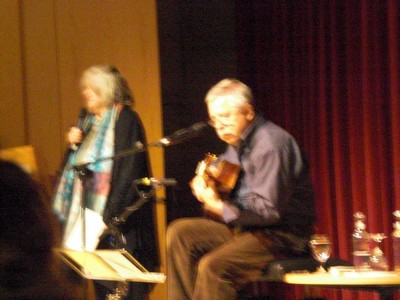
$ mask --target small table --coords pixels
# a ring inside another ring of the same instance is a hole
[[[332,273],[328,272],[302,273],[289,273],[285,274],[283,280],[285,283],[333,288],[348,289],[367,290],[378,291],[381,300],[389,300],[393,299],[393,295],[400,287],[400,274],[393,272],[356,272],[348,272]]]

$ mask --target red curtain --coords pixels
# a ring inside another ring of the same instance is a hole
[[[257,105],[266,116],[292,133],[309,155],[316,195],[318,218],[316,232],[329,234],[334,244],[334,256],[351,260],[351,235],[353,228],[353,213],[360,211],[367,215],[367,230],[373,233],[382,232],[388,235],[381,246],[392,268],[393,255],[390,236],[393,221],[392,212],[400,207],[400,39],[399,34],[400,0],[311,0],[307,1],[275,0],[254,0],[250,1],[237,1],[238,64],[240,78],[251,85],[255,93]],[[323,294],[329,299],[373,299],[378,297],[371,292],[358,292],[323,290]]]

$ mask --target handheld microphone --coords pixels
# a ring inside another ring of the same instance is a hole
[[[145,177],[143,178],[134,180],[134,181],[135,184],[139,184],[147,186],[176,186],[177,184],[177,180],[173,178],[158,178],[150,177],[152,178]]]
[[[83,131],[84,131],[84,125],[86,118],[88,114],[88,112],[86,108],[82,108],[78,117],[77,127]],[[76,151],[79,147],[79,144],[73,144],[71,147],[72,149]]]
[[[86,108],[82,108],[80,111],[80,113],[78,117],[77,127],[81,129],[82,130],[84,130],[84,125],[86,118],[88,114],[88,112]]]
[[[168,136],[161,138],[156,144],[156,146],[169,146],[177,144],[185,141],[192,138],[197,137],[200,133],[207,125],[205,122],[198,122],[187,128],[176,131],[172,134]]]

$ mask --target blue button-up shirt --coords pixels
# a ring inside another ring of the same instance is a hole
[[[242,171],[231,197],[231,201],[224,201],[223,210],[223,218],[225,222],[235,226],[248,227],[271,227],[289,228],[301,226],[308,226],[310,231],[315,218],[313,192],[308,170],[308,166],[300,149],[295,140],[287,131],[258,115],[241,136],[241,142],[239,146],[228,145],[225,153],[219,157],[224,160],[241,165]]]

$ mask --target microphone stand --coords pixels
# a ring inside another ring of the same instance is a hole
[[[81,193],[80,214],[81,220],[81,245],[82,251],[86,251],[86,217],[85,213],[86,203],[86,187],[89,179],[92,177],[93,173],[92,171],[85,167],[83,167],[75,166],[74,169],[77,174],[81,184]]]
[[[135,148],[122,151],[112,156],[100,158],[89,162],[78,165],[72,165],[71,168],[77,173],[81,183],[81,201],[80,205],[81,219],[81,226],[82,250],[86,251],[86,205],[87,199],[86,188],[89,180],[93,173],[87,166],[106,160],[116,160],[125,157],[130,156],[148,149],[148,147],[163,147],[175,145],[191,138],[198,136],[201,130],[203,130],[206,126],[206,122],[199,122],[186,129],[178,130],[170,136],[165,137],[156,142],[148,144],[145,148],[140,142],[137,143]],[[121,226],[132,213],[136,211],[150,199],[154,194],[154,189],[161,187],[163,184],[152,185],[150,193],[139,192],[140,199],[133,205],[127,208],[119,217],[113,219],[108,225],[107,223],[108,228],[100,237],[100,242],[102,237],[104,238],[107,234],[116,237],[114,248],[118,249],[125,245],[126,245],[126,239],[121,230],[120,231]],[[128,289],[128,283],[125,281],[119,283],[114,293],[106,295],[108,300],[116,300],[122,299],[127,295]]]
[[[159,142],[158,142],[147,144],[147,148],[141,144],[136,146],[135,148],[122,151],[112,156],[100,158],[94,161],[89,162],[77,165],[72,165],[71,167],[77,174],[81,182],[81,201],[80,205],[81,219],[81,242],[82,251],[86,251],[86,217],[85,213],[86,205],[86,189],[89,179],[92,177],[93,173],[87,166],[106,160],[115,160],[130,156],[140,152],[146,151],[150,147],[159,147],[166,146]],[[123,213],[118,217],[114,217],[111,222],[107,224],[107,228],[99,238],[100,242],[108,236],[112,239],[116,239],[109,244],[115,249],[123,249],[127,244],[126,238],[121,230],[122,226],[130,215],[141,208],[146,202],[154,196],[156,189],[160,188],[162,184],[152,185],[150,192],[139,191],[138,189],[139,199],[131,206],[127,207]],[[127,295],[129,286],[127,281],[120,281],[112,293],[106,295],[106,300],[119,300],[124,299]]]
[[[140,152],[146,151],[150,147],[164,147],[174,145],[182,142],[188,139],[198,135],[199,131],[203,129],[205,125],[204,121],[194,124],[196,132],[191,132],[190,136],[185,133],[180,135],[178,141],[173,141],[172,138],[173,136],[161,138],[159,141],[148,144],[145,148],[142,143],[138,142],[135,148],[122,151],[112,156],[105,157],[96,159],[96,160],[77,165],[72,165],[71,168],[75,170],[81,182],[81,201],[80,205],[81,219],[81,233],[82,241],[81,247],[83,251],[86,251],[86,217],[85,213],[86,203],[86,187],[89,179],[92,175],[93,172],[86,168],[90,165],[107,160],[116,160],[133,155]],[[121,219],[121,216],[114,222],[125,222],[125,219]],[[125,218],[129,216],[133,211],[127,215],[122,217]],[[142,203],[136,210],[145,203]],[[176,134],[177,134],[181,131],[177,131]],[[125,214],[129,213],[126,210]]]
[[[139,147],[122,151],[112,156],[100,158],[96,160],[89,162],[77,165],[72,165],[71,168],[75,171],[79,178],[81,183],[81,199],[80,203],[81,223],[81,245],[82,251],[86,251],[87,246],[86,245],[86,216],[85,212],[87,200],[86,188],[88,183],[88,180],[92,177],[93,173],[87,166],[103,161],[108,160],[116,160],[125,157],[130,156],[143,151],[147,150],[147,148],[142,145]]]
[[[103,234],[100,236],[99,240],[106,240],[107,236],[111,239],[110,244],[114,249],[122,249],[126,246],[127,242],[125,236],[121,230],[122,226],[126,221],[129,216],[133,213],[138,210],[154,196],[154,190],[153,188],[148,192],[139,191],[139,199],[131,206],[127,207],[123,213],[118,217],[114,217]],[[120,281],[115,289],[111,293],[106,295],[106,300],[119,300],[123,299],[128,295],[129,285],[127,281]]]

